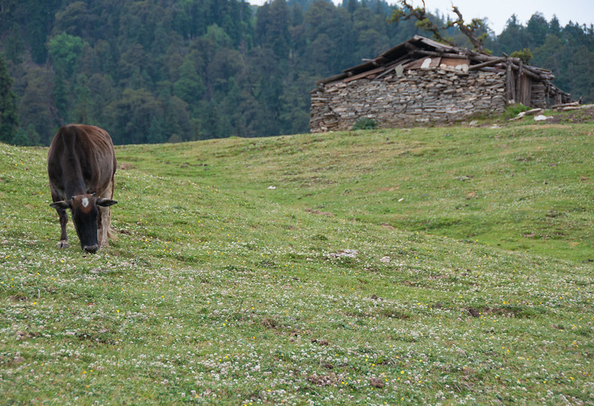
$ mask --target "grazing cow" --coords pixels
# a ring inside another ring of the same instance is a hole
[[[107,246],[111,220],[109,206],[118,203],[112,199],[114,188],[114,177],[116,169],[116,161],[112,139],[106,131],[95,126],[79,125],[67,125],[59,129],[53,139],[48,152],[48,171],[52,201],[51,206],[57,210],[61,227],[61,236],[57,248],[65,248],[69,247],[66,229],[68,219],[66,210],[71,209],[72,218],[82,249],[87,252],[94,253],[101,247]]]

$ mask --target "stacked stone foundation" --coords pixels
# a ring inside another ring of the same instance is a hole
[[[470,71],[448,70],[441,68],[407,70],[399,74],[395,72],[380,78],[363,78],[351,81],[345,80],[325,84],[312,92],[311,103],[310,132],[349,131],[357,121],[364,118],[374,119],[380,128],[389,128],[440,125],[465,121],[478,116],[503,114],[506,104],[505,72]]]

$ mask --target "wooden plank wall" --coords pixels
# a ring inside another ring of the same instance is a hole
[[[532,101],[532,79],[526,75],[521,74],[521,83],[520,92],[521,92],[519,100],[521,100],[521,103],[525,105],[525,106],[534,107]]]
[[[520,69],[516,71],[508,64],[506,71],[507,78],[506,82],[507,90],[507,102],[509,103],[513,102],[517,103],[521,103],[528,107],[532,107],[532,89],[533,81],[522,69],[522,65],[520,62]]]

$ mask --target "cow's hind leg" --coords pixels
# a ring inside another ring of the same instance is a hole
[[[114,228],[111,225],[111,218],[110,211],[108,211],[107,228],[107,237],[111,239],[117,240],[117,236],[116,236]],[[111,191],[109,195],[109,199],[113,199],[114,191],[115,188],[114,175],[112,175],[111,180],[111,188],[107,188]]]

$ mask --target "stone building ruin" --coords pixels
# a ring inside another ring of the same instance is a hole
[[[319,132],[350,130],[357,121],[364,118],[374,119],[379,127],[388,128],[452,123],[464,121],[480,115],[503,114],[507,105],[518,102],[533,108],[549,108],[550,103],[559,104],[571,102],[571,97],[550,82],[555,78],[551,71],[523,64],[520,59],[507,56],[497,57],[440,43],[421,36],[415,37],[357,66],[347,69],[340,74],[317,82],[318,87],[311,92],[310,131]]]

